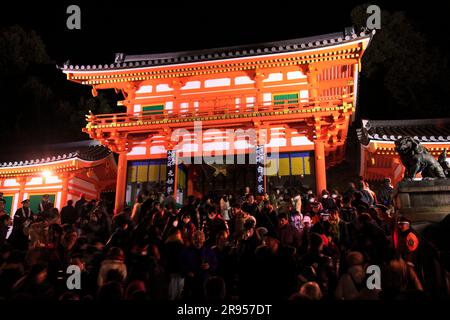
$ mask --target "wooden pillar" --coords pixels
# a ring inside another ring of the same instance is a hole
[[[127,109],[127,114],[129,115],[133,115],[134,113],[134,102],[136,95],[135,91],[136,93],[137,88],[135,84],[131,82],[126,83],[125,88],[123,91],[126,94],[125,99],[122,103]]]
[[[188,167],[188,173],[187,190],[187,195],[189,196],[194,194],[194,181],[193,183],[194,176],[194,166],[193,164]]]
[[[324,142],[323,140],[314,140],[315,163],[316,186],[316,192],[317,196],[319,196],[323,190],[327,188],[326,177],[325,149]]]
[[[117,175],[116,190],[115,202],[114,215],[119,213],[124,209],[125,193],[126,178],[127,170],[127,157],[126,153],[121,153],[119,154],[118,165]]]
[[[265,74],[260,71],[261,70],[256,70],[253,78],[255,86],[256,91],[254,108],[253,109],[254,112],[257,112],[260,106],[263,106],[264,94],[262,91],[263,87],[263,81],[265,78]]]
[[[173,109],[173,114],[179,114],[181,110],[180,108],[181,106],[181,101],[179,101],[181,96],[181,89],[184,85],[184,83],[182,81],[178,80],[174,80],[170,85],[171,88],[173,88]]]
[[[18,202],[18,206],[22,204],[20,203],[24,200],[23,199],[25,192],[25,186],[27,182],[28,179],[24,177],[20,177],[19,179],[18,177],[16,181],[20,184],[19,189]]]
[[[63,173],[61,179],[62,177],[62,189],[60,207],[62,207],[58,209],[60,209],[66,205],[67,203],[68,191],[69,176],[67,173]]]
[[[309,101],[313,101],[316,105],[319,94],[318,89],[318,75],[319,71],[317,67],[315,66],[310,65],[306,75],[307,75],[307,79],[309,91]]]

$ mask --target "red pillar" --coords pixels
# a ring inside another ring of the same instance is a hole
[[[69,189],[68,188],[69,176],[67,173],[63,173],[61,179],[62,177],[62,189],[61,196],[60,207],[59,209],[63,208],[66,205],[68,196]]]
[[[27,178],[23,177],[20,177],[15,180],[19,183],[20,187],[19,188],[18,200],[18,204],[16,210],[23,205],[20,203],[24,200],[25,188],[27,182]],[[11,209],[10,215],[12,217],[14,216],[15,212],[13,209],[14,204],[13,202]]]
[[[315,163],[316,186],[316,192],[317,196],[320,196],[322,191],[323,190],[327,188],[326,184],[326,173],[325,154],[325,150],[324,141],[320,140],[316,140],[314,141]]]
[[[255,71],[254,80],[256,92],[255,101],[255,105],[253,110],[257,113],[259,106],[263,106],[264,95],[263,90],[263,82],[262,82],[265,78],[265,74],[260,71],[261,70],[257,70]]]
[[[193,181],[195,177],[194,176],[194,169],[193,165],[190,165],[188,168],[187,191],[187,195],[189,196],[194,194],[194,181]]]
[[[309,88],[309,100],[314,102],[316,105],[318,96],[317,82],[318,70],[316,66],[314,66],[310,65],[307,74],[307,80]]]
[[[121,153],[119,154],[118,165],[117,176],[115,201],[114,214],[118,214],[119,213],[123,210],[124,206],[125,194],[126,176],[127,170],[127,162],[126,153]]]
[[[15,180],[19,183],[20,187],[19,188],[19,193],[18,198],[19,196],[19,200],[18,204],[20,205],[23,200],[23,199],[25,192],[26,178],[19,178]]]

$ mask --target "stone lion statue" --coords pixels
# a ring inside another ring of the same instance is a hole
[[[445,149],[441,154],[438,159],[439,164],[440,164],[443,169],[446,176],[446,177],[450,177],[450,166],[448,162],[447,161],[447,150]]]
[[[411,180],[419,173],[421,173],[424,179],[445,178],[447,177],[441,165],[429,152],[427,148],[420,144],[420,142],[408,136],[395,140],[395,150],[400,156],[401,161],[405,167],[405,171],[404,180]]]

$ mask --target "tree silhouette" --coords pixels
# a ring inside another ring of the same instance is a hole
[[[17,149],[17,145],[37,144],[43,144],[77,140],[89,138],[81,130],[85,125],[85,115],[90,109],[95,113],[112,113],[110,96],[102,92],[98,97],[92,97],[89,88],[74,85],[66,80],[61,72],[55,68],[56,63],[48,56],[42,39],[32,30],[28,31],[19,26],[13,26],[0,30],[0,86],[2,113],[0,117],[0,142],[4,149]]]
[[[446,106],[450,93],[450,80],[448,64],[448,58],[437,49],[429,44],[424,34],[419,31],[404,12],[389,12],[382,9],[381,20],[381,29],[376,32],[368,49],[363,57],[360,106],[361,116],[375,119],[388,118],[400,119],[411,118],[427,118],[448,116]],[[354,8],[351,13],[352,22],[357,30],[364,28],[367,15],[366,10],[368,3]]]

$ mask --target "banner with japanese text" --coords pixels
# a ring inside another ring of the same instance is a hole
[[[257,145],[255,149],[256,175],[256,190],[259,195],[260,195],[264,194],[265,190],[264,177],[264,173],[265,153],[263,144],[258,146]]]
[[[173,192],[175,191],[175,187],[176,167],[176,151],[174,150],[168,150],[167,153],[167,160],[166,189],[166,193],[169,195]]]

